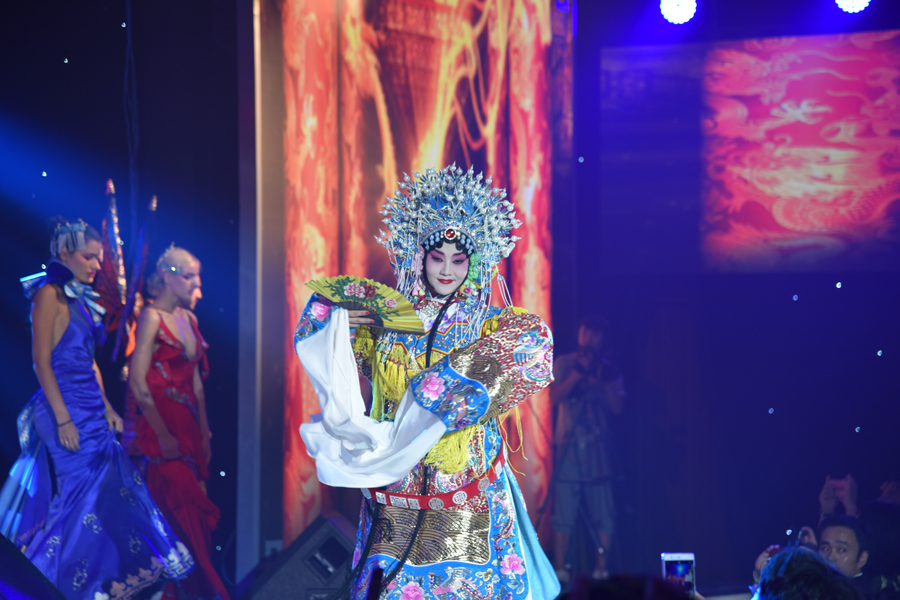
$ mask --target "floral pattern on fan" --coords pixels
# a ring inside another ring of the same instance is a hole
[[[396,290],[373,280],[347,275],[341,275],[333,277],[318,279],[305,285],[321,296],[348,310],[369,310],[374,321],[370,326],[377,328],[394,330],[421,334],[425,333],[423,325],[412,304]]]

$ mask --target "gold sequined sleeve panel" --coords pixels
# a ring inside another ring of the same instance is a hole
[[[509,309],[498,317],[495,331],[470,345],[449,355],[427,370],[413,377],[410,383],[414,399],[422,406],[440,417],[450,432],[475,424],[484,422],[509,410],[552,382],[553,340],[551,330],[539,316]]]

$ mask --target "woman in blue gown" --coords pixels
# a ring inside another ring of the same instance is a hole
[[[58,224],[51,242],[52,259],[45,272],[22,280],[27,296],[33,300],[32,319],[34,369],[42,386],[17,419],[22,453],[0,495],[0,532],[16,543],[63,595],[72,600],[124,600],[156,591],[165,581],[183,578],[195,566],[192,557],[171,530],[149,494],[142,479],[115,437],[122,429],[122,420],[108,403],[93,353],[103,338],[102,307],[95,303],[97,296],[89,286],[99,269],[103,251],[98,232],[82,222]]]

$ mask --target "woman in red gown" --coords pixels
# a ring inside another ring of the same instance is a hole
[[[206,343],[199,332],[195,315],[188,309],[200,284],[200,262],[187,251],[172,246],[159,258],[156,270],[158,293],[153,304],[144,308],[138,322],[136,347],[131,359],[130,386],[141,410],[137,433],[140,449],[148,460],[146,478],[148,489],[173,528],[194,555],[198,567],[185,580],[167,586],[166,597],[186,599],[230,599],[226,589],[211,561],[211,534],[219,520],[219,510],[206,496],[206,481],[209,477],[210,435],[202,381],[207,373]]]

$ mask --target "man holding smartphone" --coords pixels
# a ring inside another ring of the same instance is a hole
[[[554,534],[554,558],[557,574],[563,584],[571,578],[571,567],[566,561],[573,528],[579,517],[583,520],[598,552],[592,577],[599,579],[607,577],[606,554],[611,546],[615,519],[612,487],[611,444],[609,433],[609,417],[622,414],[625,392],[620,371],[607,357],[604,344],[609,325],[602,317],[591,315],[581,319],[578,335],[578,351],[558,357],[554,363],[554,382],[550,388],[551,400],[558,410],[555,433],[554,500],[552,519]]]

